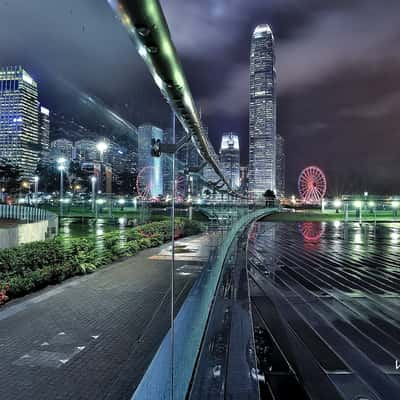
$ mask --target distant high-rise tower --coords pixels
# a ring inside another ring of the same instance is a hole
[[[276,191],[278,197],[285,197],[285,164],[286,160],[285,151],[285,141],[283,137],[277,134],[276,151]]]
[[[34,176],[40,154],[39,129],[39,108],[37,84],[27,72],[21,66],[12,66],[10,67],[0,68],[0,158],[18,167],[23,177],[28,179]]]
[[[151,197],[156,197],[163,194],[163,182],[162,161],[162,157],[151,157],[151,143],[152,139],[163,141],[164,131],[157,127],[150,124],[145,124],[138,127],[138,170],[139,172],[144,168],[150,167],[150,173],[145,175],[148,182],[145,183],[149,186]]]
[[[41,106],[39,116],[39,133],[40,155],[40,159],[45,159],[49,156],[50,134],[50,112],[46,107]]]
[[[250,79],[249,130],[249,192],[256,197],[260,197],[268,189],[276,191],[276,89],[275,85],[276,79],[274,45],[274,39],[272,31],[268,25],[260,25],[255,28],[252,36],[250,58]]]
[[[240,185],[240,158],[239,141],[239,137],[236,133],[231,132],[225,133],[222,136],[220,151],[220,161],[222,169],[225,175],[228,179],[230,184],[234,189],[238,189]]]

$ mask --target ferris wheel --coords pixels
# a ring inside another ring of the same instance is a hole
[[[324,197],[326,193],[327,187],[326,177],[321,169],[315,166],[310,166],[303,169],[298,179],[298,187],[299,193],[303,201],[307,203],[319,203]]]
[[[139,172],[136,179],[136,189],[139,197],[143,199],[147,200],[151,199],[152,195],[152,190],[153,183],[152,185],[153,173],[154,167],[143,167]]]

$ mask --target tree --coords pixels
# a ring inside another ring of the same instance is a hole
[[[129,170],[126,169],[114,177],[113,182],[113,191],[114,193],[123,194],[133,194],[135,191],[136,175]]]
[[[204,192],[204,194],[208,199],[211,195],[211,191],[209,189],[205,189]]]
[[[77,161],[71,161],[69,165],[68,172],[70,184],[73,187],[79,186],[82,187],[88,187],[89,177],[89,173],[81,168],[81,164]]]
[[[20,176],[20,169],[16,166],[9,163],[3,160],[0,160],[0,184],[7,192],[12,193],[17,192],[19,188]]]
[[[265,197],[266,203],[266,207],[273,207],[275,203],[276,197],[275,193],[272,190],[268,189],[268,191],[267,189],[263,195]]]
[[[36,174],[40,179],[40,187],[42,191],[49,193],[59,191],[60,187],[60,172],[57,167],[57,163],[55,162],[47,163],[40,160],[36,169]],[[68,188],[68,182],[67,173],[64,176],[64,189]]]

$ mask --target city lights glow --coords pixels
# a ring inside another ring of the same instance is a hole
[[[400,204],[399,201],[393,201],[392,203],[392,207],[393,209],[397,209],[398,208]]]
[[[357,208],[362,208],[362,202],[358,200],[354,202],[354,207]]]
[[[340,208],[342,204],[342,201],[339,199],[335,199],[333,205],[334,203],[334,207],[336,208]]]
[[[109,146],[108,145],[105,141],[101,141],[97,143],[96,147],[99,152],[102,153],[106,152]]]

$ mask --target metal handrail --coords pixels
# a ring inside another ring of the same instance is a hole
[[[202,158],[208,162],[223,182],[226,188],[216,188],[222,192],[226,192],[237,197],[244,197],[242,194],[233,189],[229,181],[225,176],[217,160],[211,144],[206,134],[196,107],[185,75],[172,40],[164,14],[158,0],[107,0],[127,30],[130,37],[135,44],[140,55],[146,63],[155,82],[163,95],[173,110]]]

